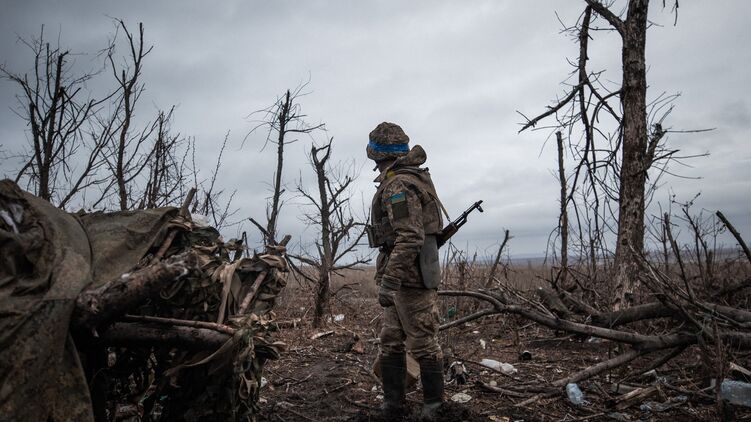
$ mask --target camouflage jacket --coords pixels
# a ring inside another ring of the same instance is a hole
[[[428,170],[418,167],[426,161],[426,154],[422,147],[416,145],[408,154],[396,160],[394,164],[382,172],[375,180],[379,185],[372,202],[371,216],[372,236],[371,243],[380,247],[380,251],[376,265],[376,281],[379,285],[384,275],[399,280],[404,287],[423,287],[418,261],[418,257],[426,236],[439,234],[443,226],[440,204]]]

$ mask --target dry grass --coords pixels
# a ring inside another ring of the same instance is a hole
[[[451,289],[474,290],[482,288],[494,287],[501,283],[515,290],[526,291],[547,285],[545,278],[549,276],[550,270],[548,266],[529,262],[525,264],[511,264],[498,268],[492,283],[488,284],[487,280],[490,270],[489,266],[475,265],[471,266],[453,265],[442,270],[444,279],[440,289]],[[332,276],[331,291],[336,293],[336,297],[332,301],[332,306],[336,308],[337,302],[344,301],[350,304],[356,304],[362,301],[376,299],[378,288],[374,281],[375,267],[371,266],[345,270]],[[313,306],[314,286],[309,282],[290,274],[288,284],[277,300],[276,312],[281,315],[293,315],[297,317],[305,317]],[[307,306],[292,310],[290,307],[295,306],[299,307],[299,297],[309,298]],[[453,305],[459,307],[460,302]]]

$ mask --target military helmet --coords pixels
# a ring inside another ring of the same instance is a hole
[[[404,132],[401,127],[393,123],[383,122],[378,125],[369,135],[369,142],[366,149],[368,158],[377,162],[384,160],[393,159],[405,155],[409,152],[409,138]]]

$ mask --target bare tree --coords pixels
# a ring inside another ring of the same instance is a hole
[[[613,266],[614,294],[612,305],[617,309],[630,305],[637,281],[636,275],[644,246],[646,204],[667,164],[677,151],[664,148],[664,136],[669,131],[663,128],[663,121],[673,108],[669,105],[675,96],[660,96],[648,105],[646,98],[646,73],[645,46],[649,0],[629,0],[624,17],[611,12],[612,3],[607,5],[597,0],[586,0],[586,7],[576,27],[566,29],[577,38],[579,45],[579,57],[575,67],[576,82],[566,95],[544,113],[527,121],[521,130],[533,127],[548,116],[555,115],[558,127],[566,127],[571,134],[575,125],[580,124],[583,130],[581,143],[573,146],[578,163],[575,167],[566,202],[572,203],[576,193],[595,211],[584,223],[589,234],[589,241],[580,242],[590,248],[583,256],[589,255],[596,266],[598,247],[602,251],[603,234],[608,228],[607,215],[617,215],[616,243]],[[622,84],[618,87],[608,87],[600,79],[602,72],[592,72],[587,69],[588,51],[591,30],[615,30],[620,36],[622,43]],[[573,202],[575,215],[579,226],[579,236],[583,236],[581,216],[577,205]],[[595,27],[595,17],[603,18],[609,27]],[[614,124],[611,131],[599,120],[609,117]],[[615,97],[620,99],[620,110],[616,110],[609,101]],[[655,167],[658,172],[648,185],[648,171]],[[610,204],[617,201],[617,213]],[[649,129],[648,118],[654,122]]]
[[[122,30],[127,40],[128,54],[123,65],[119,66],[115,63],[114,48],[108,55],[108,60],[118,87],[116,103],[117,107],[112,119],[116,122],[114,139],[109,147],[110,151],[108,163],[117,186],[117,193],[119,208],[124,211],[130,207],[131,194],[133,189],[131,185],[143,172],[150,157],[150,153],[144,153],[143,148],[147,145],[147,141],[158,126],[158,121],[148,123],[139,131],[132,131],[135,107],[146,86],[140,81],[143,67],[143,60],[152,50],[154,46],[144,47],[144,29],[143,24],[139,22],[137,39],[130,31],[122,20],[117,20],[118,29]]]
[[[34,66],[30,73],[13,73],[0,64],[0,77],[13,81],[21,91],[16,97],[20,107],[15,111],[30,127],[30,148],[19,155],[23,163],[15,178],[16,183],[25,180],[26,188],[31,190],[38,196],[63,208],[75,195],[88,187],[102,182],[102,178],[96,176],[97,170],[103,165],[102,152],[106,139],[88,130],[100,106],[108,97],[100,99],[84,98],[89,92],[85,85],[96,73],[74,73],[70,52],[45,41],[43,26],[39,37],[29,41],[21,40],[33,53]]]
[[[232,209],[231,207],[236,190],[232,191],[225,201],[225,191],[218,188],[217,183],[218,175],[221,168],[223,154],[226,148],[231,133],[227,132],[222,143],[214,168],[209,179],[199,181],[199,172],[195,164],[195,140],[191,145],[193,160],[194,186],[200,188],[201,193],[196,195],[192,208],[193,213],[201,213],[211,219],[213,227],[220,229],[228,224],[228,219],[237,213],[238,209]]]
[[[349,172],[341,166],[336,170],[329,165],[332,149],[333,137],[327,144],[321,147],[312,146],[310,153],[311,164],[316,175],[318,193],[317,197],[302,186],[302,181],[298,182],[297,191],[313,208],[313,212],[304,213],[305,220],[319,229],[319,236],[315,243],[317,254],[295,255],[288,255],[315,270],[313,277],[304,270],[296,267],[298,273],[316,285],[313,327],[319,327],[328,311],[331,294],[331,274],[367,263],[371,260],[357,255],[357,247],[365,233],[364,228],[365,224],[354,217],[351,208],[349,187],[356,177],[350,167]]]
[[[92,95],[85,84],[100,72],[75,73],[70,53],[45,41],[43,28],[38,39],[23,43],[34,53],[34,67],[31,73],[16,74],[0,66],[0,76],[16,83],[21,88],[17,98],[20,106],[16,112],[30,127],[30,149],[19,154],[22,163],[15,182],[25,181],[26,188],[63,209],[74,201],[77,206],[97,207],[111,205],[113,187],[116,192],[116,202],[119,209],[176,203],[179,199],[167,197],[178,191],[184,192],[183,173],[186,154],[178,164],[178,137],[170,137],[167,130],[174,108],[166,113],[160,111],[154,122],[147,122],[140,130],[134,130],[135,105],[145,89],[141,77],[144,59],[153,49],[144,45],[144,27],[140,23],[137,36],[131,33],[123,20],[116,20],[116,34],[97,57],[104,56],[107,66],[115,77],[116,87],[98,99],[83,98]],[[116,62],[117,35],[124,32],[128,51],[122,64]]]
[[[559,283],[565,289],[567,288],[568,274],[568,241],[569,227],[567,205],[567,195],[568,191],[566,185],[566,181],[564,165],[564,147],[562,135],[560,131],[556,132],[558,157],[558,163],[560,190],[560,206],[559,227],[561,243],[560,254],[560,264],[561,268],[557,279],[554,283],[554,288]]]
[[[309,134],[319,129],[324,128],[325,124],[310,125],[305,122],[305,115],[301,113],[301,107],[298,101],[301,96],[305,95],[303,91],[307,84],[301,84],[293,91],[287,90],[284,96],[280,97],[268,108],[257,111],[253,114],[261,114],[263,117],[248,135],[261,128],[267,128],[268,132],[263,148],[270,143],[277,145],[277,165],[273,177],[272,195],[266,211],[267,222],[265,228],[251,217],[250,221],[257,226],[264,236],[264,242],[269,245],[276,244],[277,223],[280,210],[282,206],[283,180],[284,149],[286,145],[296,142],[297,139],[288,139],[289,134]]]
[[[174,107],[167,112],[160,112],[156,121],[157,127],[151,152],[149,153],[145,171],[147,178],[139,203],[139,208],[153,208],[179,204],[187,191],[186,185],[190,182],[186,162],[189,150],[186,146],[186,140],[178,134],[172,134],[170,130],[170,122],[174,111]]]
[[[218,229],[237,211],[230,209],[234,192],[225,201],[222,197],[225,192],[215,186],[229,133],[225,138],[213,172],[208,180],[199,180],[195,159],[195,142],[172,133],[170,128],[174,110],[159,111],[155,120],[139,126],[135,119],[135,107],[145,87],[142,78],[143,61],[153,48],[145,46],[143,25],[139,23],[138,34],[131,33],[124,21],[118,19],[114,36],[97,57],[105,57],[104,69],[110,69],[117,85],[100,99],[83,98],[88,94],[86,83],[100,72],[75,74],[70,53],[45,41],[43,28],[40,37],[24,43],[34,53],[34,66],[31,72],[24,74],[14,73],[0,66],[0,76],[17,84],[21,88],[17,97],[20,107],[15,111],[30,127],[30,148],[18,155],[22,161],[15,181],[25,181],[27,189],[63,208],[72,203],[87,208],[106,208],[112,205],[124,209],[178,205],[191,186],[200,189],[192,209],[206,214]],[[124,34],[127,52],[121,60],[117,57],[118,34]],[[192,167],[187,164],[192,150]]]

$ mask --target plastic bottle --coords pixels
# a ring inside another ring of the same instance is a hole
[[[751,384],[739,381],[729,380],[725,379],[721,384],[720,389],[720,396],[725,400],[732,404],[739,405],[747,407],[751,407]]]
[[[568,383],[565,388],[567,396],[570,402],[576,406],[580,406],[584,404],[584,395],[577,384],[573,383]]]
[[[508,375],[516,374],[519,371],[512,365],[507,363],[503,363],[492,359],[481,359],[480,364],[489,368],[494,369]]]

